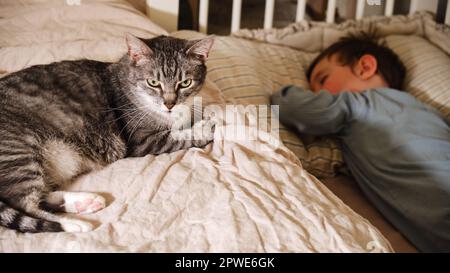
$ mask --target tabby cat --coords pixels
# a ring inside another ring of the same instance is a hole
[[[33,66],[0,78],[0,225],[21,232],[85,232],[94,229],[90,223],[55,214],[52,212],[91,213],[106,207],[104,198],[93,193],[56,191],[80,175],[109,164],[127,156],[134,157],[171,152],[191,147],[203,147],[213,140],[214,123],[209,120],[202,120],[190,128],[177,131],[179,135],[191,136],[187,138],[176,137],[174,126],[179,123],[175,110],[185,105],[202,88],[207,71],[205,62],[214,40],[213,36],[193,41],[164,36],[146,40],[127,34],[126,41],[128,52],[117,63],[107,63],[89,60],[65,61],[44,65]],[[192,138],[195,129],[202,130],[201,138]]]

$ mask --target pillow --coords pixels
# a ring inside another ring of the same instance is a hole
[[[450,56],[445,53],[437,47],[422,37],[414,36],[393,35],[385,37],[386,45],[390,47],[400,58],[406,66],[407,72],[405,82],[405,89],[421,101],[432,106],[442,113],[442,114],[450,123]]]
[[[308,83],[305,72],[307,66],[316,55],[284,47],[260,43],[229,37],[218,37],[215,44],[215,48],[208,59],[208,76],[221,90],[228,103],[246,105],[270,105],[270,95],[285,86],[291,84],[308,88]],[[329,138],[319,138],[310,143],[302,141],[296,134],[279,124],[279,131],[281,140],[300,160],[306,170],[317,177],[332,177],[343,164],[342,154],[336,141]],[[266,120],[271,120],[269,115]]]

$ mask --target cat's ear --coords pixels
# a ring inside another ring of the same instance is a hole
[[[139,38],[129,33],[126,33],[125,36],[126,42],[128,49],[128,54],[131,59],[135,62],[138,63],[143,60],[146,59],[150,58],[153,54],[152,50]]]
[[[202,39],[188,42],[188,46],[189,46],[186,52],[189,55],[193,55],[199,58],[204,61],[206,60],[209,54],[209,52],[214,42],[215,37],[213,34]]]

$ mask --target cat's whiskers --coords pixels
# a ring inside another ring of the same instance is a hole
[[[138,109],[128,109],[130,110],[122,114],[118,117],[114,119],[107,121],[106,124],[116,123],[118,121],[123,118],[126,118],[134,114],[135,113],[141,111]]]
[[[140,119],[139,119],[134,127],[133,127],[129,136],[131,138],[134,133],[136,132],[139,127],[140,124],[142,120],[148,116],[148,113],[146,112],[144,112]]]
[[[133,112],[128,115],[130,116],[134,116],[129,119],[119,133],[120,136],[124,130],[140,116],[141,115],[135,114],[141,112],[146,113],[146,111],[142,111],[144,110],[138,106],[138,108]]]
[[[103,113],[108,112],[112,112],[116,110],[130,110],[135,109],[135,107],[133,108],[126,108],[129,106],[135,106],[134,103],[130,103],[132,102],[124,104],[119,107],[113,108],[114,107],[102,108],[98,109],[102,111],[99,111]]]

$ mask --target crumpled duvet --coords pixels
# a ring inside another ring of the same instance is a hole
[[[104,210],[83,218],[99,223],[98,227],[90,233],[20,234],[10,230],[0,229],[0,250],[9,252],[62,251],[101,252],[105,251],[148,252],[384,252],[391,251],[390,245],[372,225],[349,208],[316,179],[303,169],[295,155],[268,133],[260,131],[256,140],[233,139],[230,133],[237,129],[234,123],[217,127],[215,134],[216,141],[203,149],[195,148],[157,156],[149,155],[143,158],[130,158],[121,160],[100,171],[86,175],[74,183],[68,190],[97,192],[107,197],[108,205]]]

